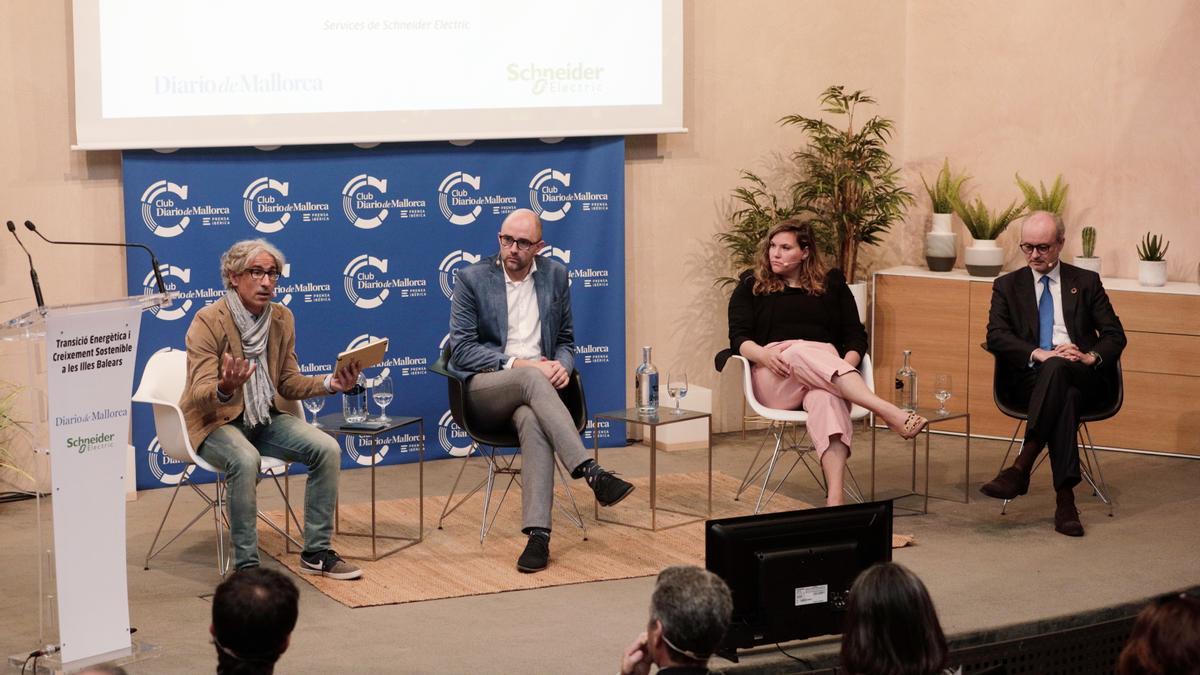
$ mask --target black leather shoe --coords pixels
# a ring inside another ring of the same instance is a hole
[[[600,505],[605,507],[613,505],[621,501],[633,491],[635,486],[630,483],[619,478],[611,472],[605,470],[595,465],[589,471],[585,477],[587,483],[592,489]]]
[[[1015,467],[1009,467],[1004,469],[991,481],[981,486],[980,491],[987,496],[999,499],[1013,499],[1028,492],[1030,478]]]
[[[1084,536],[1084,530],[1080,520],[1078,512],[1073,503],[1071,504],[1061,504],[1057,506],[1055,514],[1055,530],[1058,532],[1067,536],[1078,537]]]
[[[536,572],[547,568],[549,559],[549,537],[539,533],[529,534],[526,547],[518,559],[517,568],[520,572],[527,573]]]

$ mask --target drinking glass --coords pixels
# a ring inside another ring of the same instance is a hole
[[[381,413],[378,419],[381,422],[388,422],[392,421],[386,416],[386,408],[393,399],[393,382],[389,375],[380,379],[372,389],[372,397],[376,405],[380,406]]]
[[[303,400],[303,407],[313,415],[312,426],[317,427],[321,426],[317,420],[317,415],[324,406],[325,402],[325,397],[314,397]]]
[[[946,401],[950,399],[952,395],[952,377],[948,374],[943,373],[935,375],[934,384],[934,395],[939,403],[939,407],[936,412],[940,415],[946,415],[950,412],[945,408]]]
[[[684,413],[680,408],[681,399],[687,395],[688,387],[687,376],[685,372],[672,372],[668,374],[668,395],[675,400],[676,406],[674,413],[676,415],[680,415]]]

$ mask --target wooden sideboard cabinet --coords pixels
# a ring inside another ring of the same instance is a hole
[[[999,412],[992,399],[993,357],[983,349],[993,279],[968,276],[963,270],[937,274],[918,267],[896,267],[874,274],[871,331],[876,391],[887,398],[894,390],[895,374],[902,364],[902,350],[912,350],[912,366],[917,372],[920,405],[937,406],[932,393],[933,375],[944,372],[953,378],[953,395],[947,407],[970,411],[973,434],[1010,438],[1017,423]],[[1143,288],[1135,280],[1104,278],[1104,285],[1127,334],[1128,344],[1122,356],[1125,396],[1121,412],[1110,420],[1089,425],[1095,443],[1107,447],[1200,456],[1200,285],[1174,281],[1161,288]],[[947,430],[962,431],[961,425],[946,424]]]

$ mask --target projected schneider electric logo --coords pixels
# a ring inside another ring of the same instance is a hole
[[[397,290],[400,298],[426,297],[427,293],[427,281],[423,279],[389,277],[388,270],[389,264],[387,259],[363,254],[352,259],[343,270],[343,285],[347,298],[359,309],[375,309],[381,306],[392,293],[393,289]]]
[[[609,211],[609,195],[605,193],[595,193],[588,190],[571,191],[572,175],[548,167],[535,174],[529,184],[529,199],[530,207],[543,221],[550,222],[562,220],[572,209],[574,203],[579,202],[579,210],[584,212]]]
[[[439,207],[444,217],[452,224],[465,225],[473,223],[483,212],[486,206],[492,215],[505,215],[517,209],[518,199],[514,196],[495,194],[486,194],[481,192],[482,178],[463,171],[457,171],[445,177],[439,186]]]
[[[182,234],[193,221],[193,218],[198,217],[202,226],[229,225],[231,209],[224,207],[217,207],[207,204],[187,204],[189,197],[189,186],[174,183],[164,179],[153,182],[143,193],[140,199],[142,220],[151,232],[160,237],[171,238]]]
[[[253,181],[243,191],[243,207],[246,220],[256,231],[267,234],[279,232],[291,221],[294,214],[298,215],[300,222],[330,222],[330,204],[303,200],[298,201],[289,199],[289,183],[264,176]]]
[[[389,199],[385,197],[388,189],[388,180],[374,177],[364,173],[352,178],[342,189],[342,206],[347,219],[356,227],[362,229],[373,229],[381,225],[390,215],[401,219],[426,217],[426,201],[401,197]]]

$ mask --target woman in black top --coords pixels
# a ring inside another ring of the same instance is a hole
[[[867,334],[858,316],[855,302],[840,269],[827,270],[820,259],[810,225],[791,218],[772,228],[759,248],[753,273],[745,275],[733,292],[729,307],[729,328],[732,351],[750,360],[755,396],[767,407],[783,409],[804,409],[808,414],[806,425],[826,477],[827,506],[842,504],[844,466],[851,451],[850,403],[857,404],[875,413],[891,428],[910,440],[928,423],[923,417],[903,410],[873,394],[857,370],[867,347]]]

